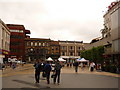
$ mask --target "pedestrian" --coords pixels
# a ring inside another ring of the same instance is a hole
[[[69,67],[69,63],[67,63],[67,67]]]
[[[15,69],[16,67],[16,63],[13,62],[12,65],[12,69]]]
[[[54,69],[55,73],[55,77],[53,78],[54,80],[54,85],[56,82],[56,78],[57,80],[57,82],[59,86],[60,80],[60,75],[62,66],[59,61],[58,59],[57,62],[56,61]]]
[[[50,77],[50,73],[52,69],[51,64],[50,66],[49,62],[48,60],[44,67],[45,72],[47,81],[47,85],[48,84],[50,83],[50,79],[49,81]]]
[[[83,72],[84,69],[84,65],[81,61],[80,67],[81,65],[81,69]]]
[[[76,74],[78,72],[78,68],[79,64],[76,60],[74,63],[75,69]]]
[[[4,64],[1,64],[2,68],[2,72],[4,70],[5,66]]]
[[[35,77],[36,83],[39,83],[40,77],[41,68],[41,64],[39,60],[37,60],[34,65],[35,69]]]
[[[45,61],[42,60],[41,66],[42,76],[44,80],[44,77],[46,77],[45,70],[44,69],[45,65]]]
[[[90,71],[93,72],[94,70],[95,63],[93,62],[91,62],[90,65]]]
[[[72,62],[70,62],[70,67],[72,67]]]

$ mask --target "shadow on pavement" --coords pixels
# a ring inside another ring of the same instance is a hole
[[[29,76],[29,77],[34,79],[36,77],[32,76]]]
[[[40,80],[46,80],[46,77],[40,77]],[[35,77],[33,76],[29,76],[30,78],[35,79]]]
[[[12,80],[19,83],[25,84],[38,88],[50,88],[50,87],[37,84],[38,83],[33,84],[35,83],[30,83],[25,81],[19,80]],[[24,89],[23,87],[22,89]]]

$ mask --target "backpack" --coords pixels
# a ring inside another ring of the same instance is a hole
[[[36,64],[35,67],[35,69],[38,69],[39,68],[39,64]]]
[[[56,64],[55,66],[55,70],[59,70],[63,67],[59,64]]]
[[[38,63],[34,65],[34,66],[36,70],[40,70],[41,72],[41,64]]]

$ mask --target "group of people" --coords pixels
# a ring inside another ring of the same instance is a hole
[[[52,76],[54,84],[56,83],[56,78],[57,80],[58,85],[60,82],[60,74],[62,66],[61,65],[59,62],[59,60],[55,61],[55,65],[53,71],[52,68],[52,67],[49,61],[44,62],[39,60],[38,59],[34,65],[35,69],[35,77],[36,83],[39,83],[40,77],[41,76],[46,77],[47,83],[48,84],[50,84],[50,76]],[[50,74],[51,70],[53,73],[53,75],[50,75],[51,73]],[[39,74],[42,72],[42,75]]]
[[[77,73],[78,72],[79,62],[75,61],[73,64],[73,65],[75,68],[75,72]],[[93,61],[92,63],[91,61],[90,66],[89,68],[91,72],[93,72],[95,67],[95,63]],[[84,64],[82,62],[80,65],[82,70],[84,70]]]

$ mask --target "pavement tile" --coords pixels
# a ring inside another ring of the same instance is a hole
[[[22,75],[23,74],[34,74],[34,69],[33,64],[26,64],[23,66],[21,66],[17,67],[14,71],[12,68],[8,68],[3,71],[3,72],[0,70],[2,73],[1,72],[0,77],[9,76],[20,74]],[[78,73],[92,74],[103,75],[105,75],[115,77],[120,77],[120,74],[111,73],[107,72],[101,72],[103,71],[99,72],[95,70],[92,72],[89,71],[89,68],[84,68],[84,70],[82,70],[79,66],[78,71]],[[61,73],[75,73],[75,68],[73,67],[66,67],[66,66],[62,68]]]

